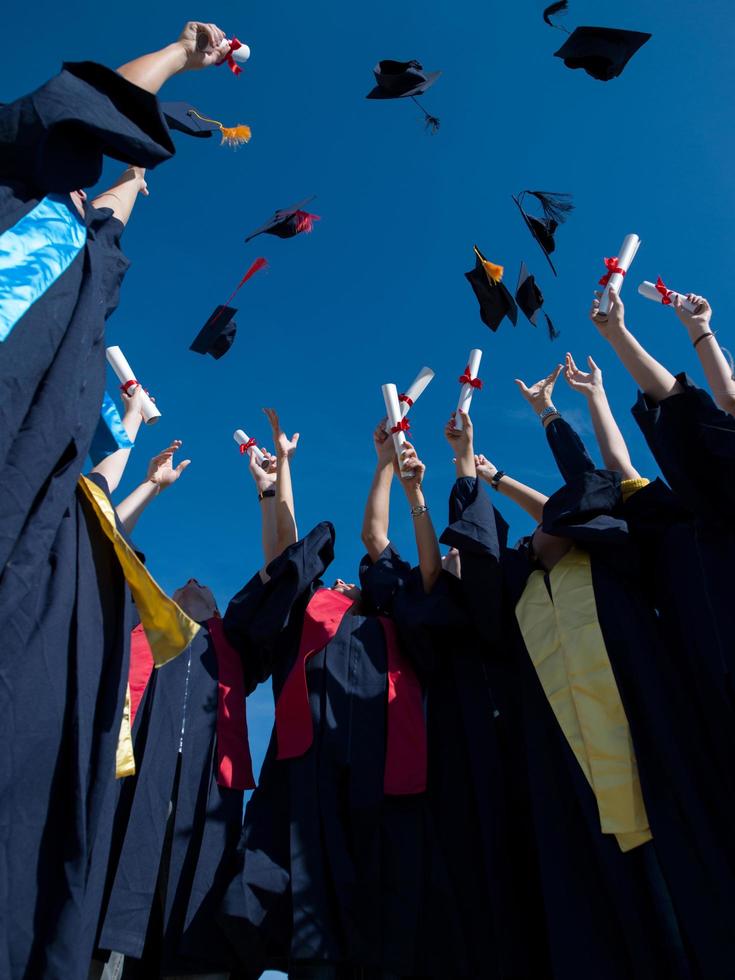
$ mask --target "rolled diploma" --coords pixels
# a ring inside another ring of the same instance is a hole
[[[249,60],[251,53],[249,46],[241,42],[241,46],[237,49],[231,52],[231,55],[234,61],[239,64],[244,64]]]
[[[470,409],[474,391],[475,390],[470,384],[466,383],[462,385],[455,415],[455,428],[459,430],[463,429],[463,423],[459,413],[459,409],[468,414]],[[479,373],[479,369],[482,357],[482,351],[478,349],[474,349],[470,351],[468,363],[471,378],[476,379]]]
[[[233,435],[234,441],[239,445],[245,445],[248,443],[249,439],[248,435],[241,429],[237,429]],[[259,463],[262,463],[265,458],[261,450],[255,445],[247,452],[252,452]]]
[[[396,384],[382,384],[382,389],[389,428],[396,426],[402,420],[401,409]],[[407,439],[403,430],[392,433],[392,436],[402,478],[410,478],[412,471],[405,468],[401,456],[402,448]]]
[[[433,379],[435,374],[431,368],[423,367],[405,393],[407,397],[414,405]],[[398,402],[401,409],[401,418],[405,417],[412,406],[405,399]],[[391,426],[387,419],[384,427],[386,432],[390,432]]]
[[[136,377],[118,345],[106,348],[106,356],[109,363],[122,385],[132,380],[136,380]],[[144,420],[147,424],[154,424],[162,414],[147,394],[143,392],[141,409]]]
[[[625,237],[617,256],[618,266],[627,272],[641,244],[639,236],[635,234],[630,234]],[[619,294],[625,277],[619,273],[613,273],[603,291],[599,306],[599,313],[605,316],[609,311],[610,306],[609,295],[610,288],[614,288]]]
[[[655,284],[648,281],[644,281],[638,287],[638,293],[645,298],[662,304],[663,296],[656,288]],[[688,301],[685,296],[673,290],[669,290],[669,294],[671,298],[678,297],[684,309],[691,313],[695,313],[697,309],[696,305]]]

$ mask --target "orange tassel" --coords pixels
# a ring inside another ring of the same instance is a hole
[[[249,126],[243,125],[238,125],[235,127],[229,128],[221,126],[222,140],[222,145],[235,146],[249,142],[251,138],[251,130]]]
[[[481,261],[487,275],[490,280],[495,284],[496,284],[502,280],[504,272],[504,267],[493,263],[485,259],[479,250],[475,245],[474,250],[476,254]]]

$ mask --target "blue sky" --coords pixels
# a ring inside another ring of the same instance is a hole
[[[141,433],[124,486],[143,479],[147,459],[177,436],[194,462],[178,485],[150,507],[136,534],[156,577],[171,590],[192,574],[211,585],[223,604],[261,565],[258,504],[245,465],[231,438],[237,426],[266,441],[261,405],[276,405],[288,430],[302,435],[294,471],[301,530],[327,518],[338,528],[334,575],[353,578],[360,555],[359,526],[373,464],[371,430],[382,413],[380,383],[394,380],[402,389],[425,363],[438,375],[413,413],[414,441],[428,465],[426,489],[436,525],[441,530],[454,470],[441,429],[454,403],[469,348],[482,347],[484,389],[473,405],[478,448],[506,471],[550,493],[558,482],[540,427],[515,390],[513,377],[536,381],[571,349],[579,363],[590,352],[604,369],[607,388],[640,470],[655,471],[629,415],[635,389],[585,316],[604,256],[615,254],[624,235],[635,230],[644,241],[624,291],[630,327],[671,369],[702,373],[675,315],[636,296],[637,282],[661,274],[671,287],[710,296],[724,343],[735,350],[732,223],[732,13],[726,0],[619,3],[572,1],[566,25],[596,24],[652,31],[654,35],[619,78],[604,85],[551,57],[564,37],[542,24],[542,3],[375,1],[361,8],[329,2],[210,3],[190,9],[168,2],[152,4],[136,19],[118,7],[71,0],[62,5],[41,1],[16,7],[1,70],[4,102],[31,89],[56,71],[62,60],[94,59],[113,66],[174,39],[187,15],[207,17],[252,46],[252,61],[237,80],[224,68],[174,78],[162,92],[230,125],[251,124],[253,141],[235,153],[211,141],[176,138],[177,157],[149,175],[150,198],[141,201],[123,240],[132,263],[118,311],[108,325],[108,343],[120,344],[164,412],[160,424]],[[463,272],[473,267],[473,242],[492,260],[506,265],[506,283],[513,289],[521,259],[536,274],[561,338],[553,344],[523,319],[492,334],[484,327]],[[427,69],[445,72],[423,102],[441,121],[441,132],[431,138],[412,102],[366,102],[374,65],[380,58],[419,59]],[[556,280],[509,197],[525,187],[572,192],[577,209],[557,235]],[[231,352],[219,363],[187,351],[195,333],[259,254],[271,264],[239,293],[238,337]],[[277,209],[311,194],[320,220],[312,234],[285,241],[263,236],[246,246],[242,238]],[[270,724],[270,693],[264,690],[249,707],[256,753],[261,754]],[[413,555],[410,520],[401,491],[396,486],[391,534],[406,555]],[[583,401],[560,381],[555,403],[589,434]],[[529,525],[509,504],[500,504],[517,536]]]

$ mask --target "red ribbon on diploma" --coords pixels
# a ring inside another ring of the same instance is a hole
[[[406,393],[402,393],[398,395],[398,399],[399,403],[404,401],[409,407],[409,408],[413,407],[414,402]]]
[[[408,432],[410,429],[410,422],[407,417],[400,420],[396,425],[391,428],[391,434],[399,433],[397,432],[401,431]]]
[[[256,445],[256,439],[251,437],[246,443],[240,445],[240,454],[245,454],[248,450]]]
[[[232,52],[238,50],[243,44],[236,38],[232,38],[230,42],[230,50],[224,60],[220,64],[226,63],[234,75],[239,75],[242,71],[241,67],[236,63],[232,56]]]
[[[460,384],[468,384],[473,388],[481,390],[483,386],[483,382],[478,378],[471,378],[470,365],[467,365],[463,374],[458,379]]]
[[[123,393],[128,394],[129,390],[134,386],[139,385],[138,381],[134,379],[130,379],[122,385],[121,384],[120,389]]]
[[[672,305],[671,292],[664,284],[660,276],[658,276],[655,285],[656,290],[663,296],[661,301],[663,305]]]
[[[599,281],[599,285],[607,286],[612,275],[615,274],[619,274],[625,277],[626,271],[618,265],[618,257],[613,257],[611,258],[605,258],[604,263],[608,271],[606,273]]]

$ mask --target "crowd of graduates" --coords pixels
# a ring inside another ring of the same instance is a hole
[[[175,43],[113,71],[93,62],[73,63],[31,95],[0,108],[0,558],[0,977],[63,980],[197,976],[249,980],[275,968],[298,980],[390,980],[443,977],[500,980],[724,980],[735,977],[735,645],[735,610],[730,591],[735,495],[735,384],[702,296],[672,300],[711,390],[669,372],[631,334],[617,290],[604,317],[594,301],[589,317],[640,390],[632,412],[662,473],[650,481],[636,469],[608,403],[599,366],[579,369],[571,354],[539,383],[518,386],[559,469],[559,489],[548,497],[491,463],[492,448],[467,413],[451,415],[444,430],[456,468],[447,525],[438,536],[423,494],[428,475],[417,445],[407,441],[399,452],[384,419],[372,433],[376,462],[362,522],[363,557],[355,579],[324,585],[336,543],[325,496],[325,520],[304,532],[296,522],[297,443],[269,408],[274,453],[249,451],[249,468],[262,516],[262,553],[222,615],[210,589],[181,570],[182,585],[170,598],[160,589],[130,537],[142,512],[185,474],[178,440],[153,458],[141,483],[123,501],[112,503],[143,419],[141,386],[122,386],[124,445],[86,466],[103,403],[105,319],[114,311],[127,264],[119,239],[150,168],[174,152],[155,94],[172,73],[221,63],[231,45],[215,25],[190,22]],[[256,785],[247,740],[246,698],[262,683],[273,686],[275,728]],[[552,396],[560,377],[585,400],[605,468],[598,468]],[[388,533],[393,482],[399,484],[415,534],[415,555],[398,555]],[[105,155],[129,165],[114,187],[90,201],[81,189],[97,182]],[[536,530],[513,546],[501,497],[531,515]]]

